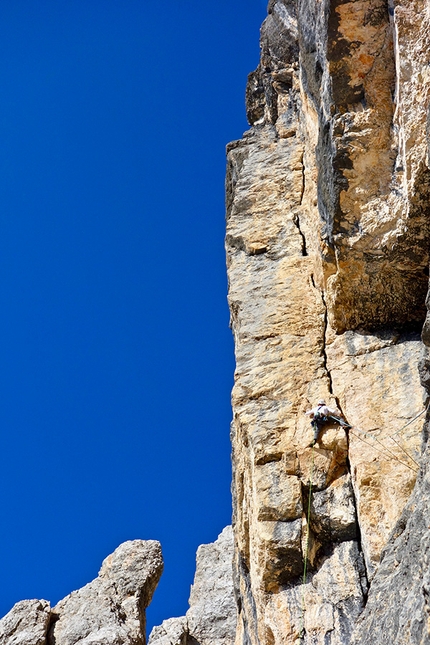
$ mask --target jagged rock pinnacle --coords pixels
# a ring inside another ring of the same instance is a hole
[[[133,540],[123,543],[104,561],[97,578],[78,591],[74,591],[51,609],[48,602],[35,600],[24,601],[16,604],[5,618],[0,621],[0,645],[78,645],[145,645],[145,610],[149,603],[162,572],[163,564],[160,544],[156,541]]]

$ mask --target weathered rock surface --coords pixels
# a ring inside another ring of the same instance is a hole
[[[78,643],[85,645],[143,645],[145,641],[145,610],[149,603],[161,575],[163,564],[160,545],[155,541],[134,540],[126,542],[119,546],[114,553],[104,560],[98,577],[80,590],[73,592],[54,607],[53,612],[58,618],[51,629],[48,639],[48,645],[74,645]]]
[[[148,645],[233,645],[236,634],[236,605],[233,586],[233,539],[232,528],[228,525],[214,543],[201,545],[197,552],[196,572],[189,600],[190,607],[185,617],[168,619],[152,630],[149,640]]]
[[[310,645],[343,644],[349,641],[353,625],[363,609],[367,585],[363,562],[356,543],[351,541],[336,545],[331,553],[325,558],[318,571],[309,575],[304,585],[293,585],[269,597],[266,610],[266,637],[272,641],[292,645],[300,642]]]
[[[361,536],[361,541],[369,577],[373,575],[378,563],[381,552],[413,489],[420,459],[422,416],[414,422],[409,423],[423,408],[423,391],[419,384],[418,364],[420,359],[421,345],[418,334],[402,334],[388,330],[375,335],[349,331],[337,337],[326,348],[333,389],[344,413],[353,427],[349,434],[349,458]]]
[[[381,562],[372,583],[367,605],[357,623],[352,641],[353,645],[366,645],[374,642],[418,645],[428,645],[430,641],[430,586],[429,569],[430,547],[430,526],[428,521],[430,510],[430,449],[429,442],[430,422],[428,407],[422,438],[423,452],[421,460],[422,466],[415,489],[382,554]],[[422,99],[422,92],[427,90],[428,82],[426,75],[428,64],[423,49],[428,38],[429,24],[428,8],[424,3],[410,4],[398,2],[396,9],[399,25],[399,51],[410,56],[409,66],[405,60],[398,60],[404,101],[411,116],[414,111],[413,99],[417,92],[419,104]],[[422,333],[423,348],[419,368],[422,385],[426,389],[427,401],[430,394],[430,341],[429,328],[430,314],[428,310]],[[423,146],[419,128],[414,134]],[[430,298],[427,294],[426,305],[429,310]],[[427,155],[430,146],[427,138]],[[416,65],[416,61],[421,62],[421,67]],[[415,9],[422,9],[419,14]]]
[[[428,520],[430,511],[430,477],[428,465],[430,457],[428,446],[424,457],[427,465],[414,493],[394,531],[392,538],[382,555],[382,560],[371,586],[367,605],[356,626],[352,645],[384,644],[427,645],[430,641],[430,533]]]
[[[123,543],[113,553],[104,560],[98,577],[81,589],[73,592],[61,601],[52,609],[47,601],[31,600],[18,602],[0,622],[0,644],[8,645],[145,645],[145,610],[150,601],[162,572],[163,564],[160,544],[156,541],[133,540]]]
[[[0,622],[0,645],[46,645],[46,639],[51,619],[51,610],[49,602],[42,600],[26,600],[16,603],[12,609]]]
[[[246,107],[251,129],[228,146],[226,242],[231,319],[236,357],[232,421],[234,537],[228,527],[214,544],[200,547],[187,616],[168,620],[151,632],[150,645],[234,645],[329,645],[430,645],[430,417],[430,290],[427,296],[430,235],[430,165],[428,157],[430,124],[430,0],[270,0],[261,32],[260,66],[248,76]],[[126,543],[106,560],[97,579],[60,602],[52,611],[44,600],[19,603],[0,623],[0,645],[144,645],[144,612],[162,569],[158,543]],[[312,448],[313,430],[305,413],[320,398],[339,410],[351,427],[327,422]]]
[[[188,639],[188,625],[186,617],[182,617],[172,618],[164,620],[161,625],[155,626],[151,632],[148,643],[148,645],[153,645],[155,642],[158,645],[187,645]]]
[[[238,644],[273,645],[292,643],[348,643],[378,576],[379,557],[412,493],[421,461],[421,436],[425,394],[417,371],[421,353],[420,326],[424,320],[429,258],[430,222],[426,124],[430,96],[428,4],[420,0],[271,0],[261,31],[261,62],[249,77],[246,95],[250,132],[228,146],[226,242],[231,319],[236,355],[232,434],[234,482],[235,581],[239,607]],[[321,397],[344,414],[352,429],[327,424],[314,449],[309,448],[313,432],[304,413]],[[430,372],[428,355],[421,360],[422,383]]]

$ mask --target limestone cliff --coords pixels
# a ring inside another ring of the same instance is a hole
[[[430,222],[430,167],[427,136],[430,95],[430,0],[271,0],[261,31],[261,61],[247,81],[246,106],[251,129],[228,147],[226,240],[231,320],[235,343],[236,363],[231,434],[233,457],[233,533],[228,527],[213,545],[200,546],[188,613],[184,617],[169,619],[151,632],[150,645],[328,645],[430,644],[430,414],[430,307],[428,290]],[[159,543],[138,541],[122,545],[103,565],[98,578],[51,609],[46,601],[22,601],[0,623],[0,645],[144,645],[144,611],[162,570]],[[321,398],[340,411],[350,426],[326,423],[315,446],[307,412]]]
[[[0,645],[146,645],[145,610],[149,604],[162,572],[163,564],[160,545],[157,541],[134,540],[122,544],[103,563],[97,578],[82,588],[71,593],[54,607],[44,600],[25,600],[17,603],[0,622]],[[152,630],[148,645],[234,645],[236,632],[236,601],[234,595],[232,571],[233,553],[233,541],[232,526],[227,526],[214,543],[200,546],[197,553],[197,567],[189,601],[190,607],[185,617],[168,619]]]
[[[414,487],[421,460],[420,450],[425,398],[417,370],[422,348],[419,332],[425,317],[425,297],[428,284],[429,192],[426,128],[429,99],[429,4],[419,0],[271,0],[261,32],[261,62],[247,81],[247,113],[252,129],[228,147],[227,196],[227,251],[231,318],[237,361],[233,394],[233,427],[235,566],[239,612],[238,643],[266,644],[319,643],[360,643],[366,630],[369,643],[428,642],[425,570],[428,554],[425,527],[425,468],[404,516],[400,517]],[[326,425],[315,448],[311,448],[312,430],[304,413],[321,397],[341,411],[352,428]],[[403,557],[411,559],[414,543],[422,549],[421,565],[412,572],[412,561],[399,567]],[[424,385],[430,383],[427,356],[420,365]],[[404,580],[402,596],[395,592],[400,579]],[[390,546],[395,536],[402,546]]]

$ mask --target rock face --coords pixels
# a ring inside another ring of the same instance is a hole
[[[383,552],[380,565],[371,586],[368,603],[357,623],[352,641],[352,645],[368,645],[375,643],[389,643],[415,645],[428,645],[430,641],[430,568],[430,535],[428,518],[430,511],[430,475],[428,465],[430,458],[428,445],[424,456],[425,468],[417,483],[416,489],[393,533],[392,539]]]
[[[234,597],[232,573],[233,555],[233,539],[232,528],[228,525],[214,543],[200,546],[197,553],[196,573],[192,587],[189,601],[190,607],[185,617],[168,619],[159,626],[154,628],[150,636],[148,645],[234,645],[236,633],[236,602]]]
[[[165,621],[151,632],[150,645],[312,645],[430,645],[430,290],[427,298],[430,233],[430,163],[428,158],[430,121],[430,0],[270,0],[261,32],[261,61],[247,81],[246,107],[251,129],[228,146],[226,241],[231,322],[235,342],[236,364],[231,434],[233,455],[233,532],[227,527],[214,544],[200,546],[188,613]],[[0,622],[0,645],[144,645],[145,612],[162,569],[159,543],[137,541],[124,544],[104,562],[98,578],[51,609],[46,601],[23,601]],[[305,413],[322,397],[346,419],[346,427],[330,418],[312,445],[314,432]]]
[[[25,600],[17,603],[12,609],[0,622],[0,645],[45,645],[51,618],[50,606],[48,602],[43,600]]]
[[[163,564],[159,542],[134,540],[124,543],[111,555],[103,561],[98,578],[81,589],[72,593],[61,601],[53,609],[54,616],[58,617],[49,633],[47,645],[73,645],[79,643],[103,645],[130,644],[142,645],[145,641],[145,610],[150,601],[161,574]]]
[[[229,300],[236,355],[232,434],[234,482],[235,577],[239,611],[237,643],[267,645],[361,643],[359,627],[384,594],[381,579],[391,559],[378,562],[407,503],[414,488],[421,461],[421,439],[425,394],[418,369],[422,348],[419,332],[425,317],[430,232],[429,169],[426,134],[430,87],[428,3],[416,0],[271,0],[261,31],[261,62],[249,77],[246,95],[250,130],[228,146],[226,247],[229,281]],[[320,398],[338,409],[352,427],[348,431],[335,424],[326,424],[314,449],[309,447],[314,433],[304,412]],[[428,637],[425,599],[416,600],[407,582],[403,592],[411,601],[401,623],[398,597],[392,587],[393,614],[397,603],[397,624],[418,633],[409,611],[420,611],[421,638]],[[374,639],[374,622],[367,633],[369,642],[412,643],[394,626]],[[426,354],[419,365],[424,385],[430,384],[430,360]],[[422,337],[430,348],[429,317]]]
[[[145,645],[145,610],[150,601],[161,574],[163,565],[160,544],[155,541],[146,541],[136,540],[123,543],[103,563],[98,577],[80,590],[73,592],[52,609],[47,601],[30,600],[18,603],[0,622],[0,644],[8,645]]]

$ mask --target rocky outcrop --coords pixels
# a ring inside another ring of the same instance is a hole
[[[313,643],[347,644],[380,576],[379,558],[412,492],[419,469],[424,400],[418,369],[422,347],[419,332],[425,316],[430,224],[426,124],[430,88],[428,68],[429,35],[427,5],[419,0],[296,0],[271,0],[261,32],[261,63],[248,79],[247,112],[252,130],[228,146],[226,243],[229,280],[229,300],[236,355],[232,434],[234,478],[233,485],[236,589],[239,601],[238,643],[266,644]],[[343,413],[352,429],[327,423],[315,448],[308,447],[314,435],[304,412],[320,398]],[[422,375],[430,363],[426,356],[421,363]]]
[[[145,610],[150,601],[161,574],[163,565],[160,544],[155,541],[134,540],[123,543],[103,563],[97,578],[81,589],[72,593],[60,602],[52,609],[47,601],[30,600],[17,603],[13,608],[0,622],[0,644],[8,645],[145,645]]]
[[[25,600],[15,604],[11,611],[0,621],[0,645],[46,645],[46,639],[51,619],[51,614],[49,602],[42,600]]]
[[[149,639],[148,645],[234,645],[236,633],[236,602],[234,596],[232,573],[233,551],[233,541],[232,528],[228,525],[214,543],[201,545],[197,552],[196,572],[189,600],[190,607],[185,617],[174,618],[163,621],[161,625],[154,628]]]
[[[98,578],[81,589],[72,593],[57,604],[53,609],[54,623],[48,638],[48,645],[72,645],[85,641],[85,645],[92,643],[99,645],[113,645],[117,643],[127,643],[139,645],[145,643],[145,610],[151,599],[161,574],[163,564],[159,542],[135,540],[123,543],[114,553],[104,560]]]

